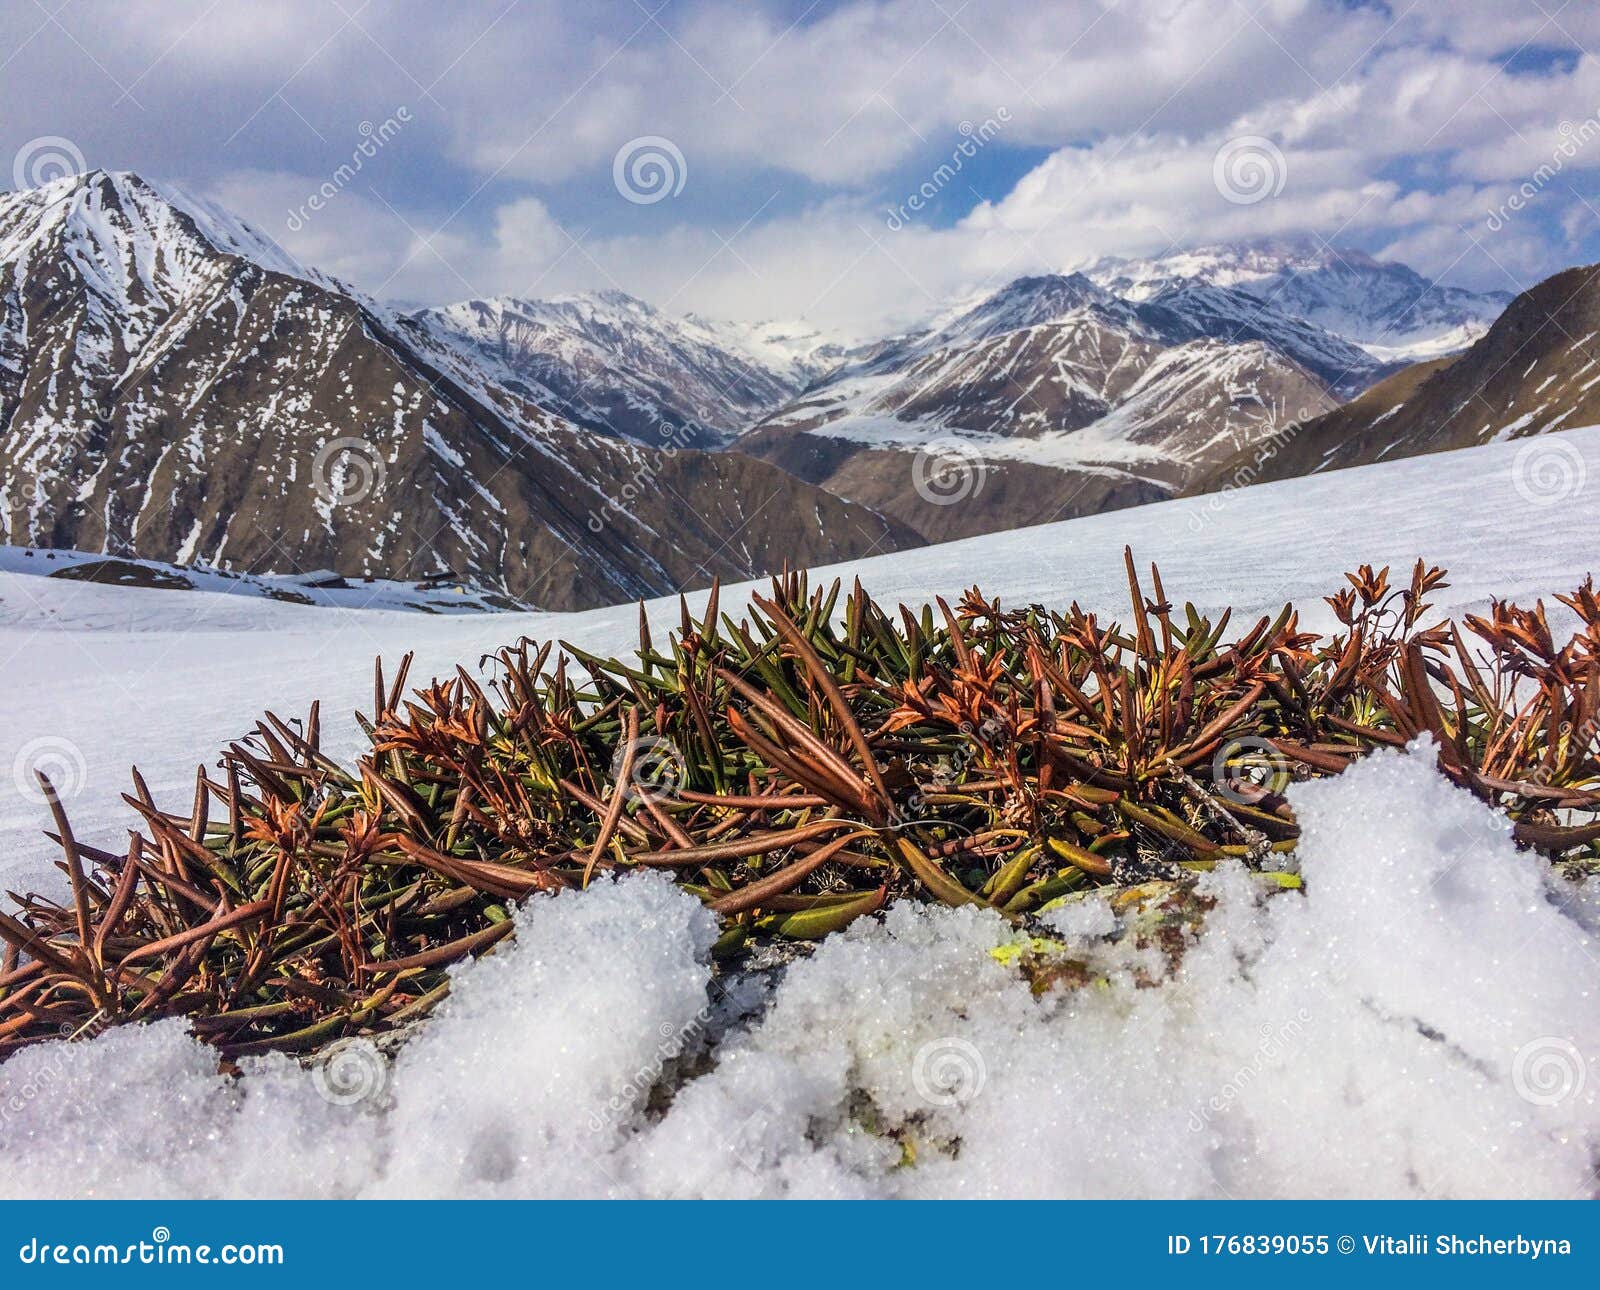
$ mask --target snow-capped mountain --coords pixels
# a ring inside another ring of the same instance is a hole
[[[1259,342],[1273,347],[1319,378],[1336,398],[1348,398],[1368,387],[1389,370],[1364,349],[1310,321],[1287,313],[1256,294],[1236,286],[1221,286],[1199,281],[1182,281],[1167,286],[1133,306],[1139,319],[1166,341],[1208,339],[1229,343]]]
[[[0,540],[13,545],[64,547],[277,574],[331,568],[341,574],[404,579],[442,571],[515,600],[559,608],[607,603],[708,581],[904,543],[908,536],[876,515],[741,455],[651,450],[577,427],[416,324],[293,262],[272,241],[216,207],[133,175],[97,171],[0,197]]]
[[[295,261],[267,237],[217,206],[131,175],[94,172],[0,199],[0,541],[278,574],[317,569],[400,581],[443,572],[507,599],[558,608],[607,603],[725,577],[1136,504],[1197,487],[1280,428],[1318,417],[1395,369],[1382,356],[1467,335],[1499,308],[1498,298],[1435,287],[1402,266],[1300,248],[1217,248],[1145,262],[1103,262],[1088,272],[1027,277],[943,310],[918,331],[846,351],[803,323],[737,324],[670,315],[618,291],[534,301],[489,299],[400,314]],[[1543,407],[1524,391],[1505,396],[1507,426]],[[1440,434],[1396,420],[1424,451]]]
[[[999,335],[1089,314],[1105,318],[1108,324],[1133,327],[1135,318],[1125,303],[1084,276],[1076,273],[1019,277],[990,294],[959,306],[915,342],[920,352],[925,354],[980,342]]]
[[[1566,270],[1518,296],[1482,338],[1460,355],[1412,365],[1334,411],[1284,436],[1271,460],[1251,467],[1249,479],[1274,479],[1536,435],[1600,423],[1600,265]],[[1557,501],[1576,499],[1583,486],[1582,474],[1573,475],[1570,450],[1557,444],[1534,449],[1524,473],[1526,486]],[[1238,469],[1230,462],[1222,474]]]
[[[1088,268],[1085,274],[1106,290],[1139,303],[1192,284],[1241,289],[1280,313],[1317,327],[1367,351],[1379,363],[1390,364],[1428,359],[1464,349],[1484,333],[1513,297],[1507,292],[1477,292],[1438,283],[1397,262],[1381,262],[1358,250],[1333,248],[1310,240],[1287,240],[1254,245],[1230,244],[1198,248],[1145,259],[1104,258]]]
[[[750,323],[721,319],[713,319],[691,313],[684,315],[684,324],[701,329],[714,344],[731,353],[741,355],[798,388],[808,385],[838,367],[847,352],[843,343],[802,319],[768,319]]]
[[[499,383],[585,427],[652,445],[720,446],[768,410],[786,401],[830,365],[829,355],[838,353],[821,335],[800,325],[766,323],[748,327],[689,316],[677,319],[623,292],[613,290],[538,300],[506,298],[468,301],[412,315],[437,338],[456,346],[494,374]]]
[[[1441,286],[1403,266],[1305,241],[1210,247],[1145,260],[1103,259],[1082,272],[1026,277],[937,313],[919,330],[852,354],[837,371],[755,425],[736,445],[846,496],[890,513],[935,540],[1110,508],[1198,487],[1263,439],[1326,413],[1403,369],[1411,359],[1458,351],[1486,332],[1510,297]],[[967,489],[959,506],[918,486],[917,474],[936,449],[946,464],[959,456],[984,484]]]
[[[1327,381],[1296,362],[1287,350],[1298,347],[1328,368],[1345,355],[1338,341],[1308,324],[1286,327],[1282,345],[1246,333],[1238,316],[1168,303],[1130,304],[1078,274],[1021,278],[925,332],[872,350],[756,425],[736,446],[901,520],[932,541],[1139,503],[1178,490],[1281,425],[1332,409],[1336,401]],[[957,500],[929,481],[929,474],[955,469],[969,477]]]

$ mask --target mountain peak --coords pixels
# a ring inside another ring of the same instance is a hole
[[[128,173],[96,171],[0,198],[0,538],[14,544],[56,544],[185,564],[310,569],[405,580],[437,570],[520,601],[563,609],[631,599],[710,579],[741,580],[792,562],[829,563],[910,536],[872,513],[739,454],[658,453],[619,444],[603,408],[601,435],[565,421],[539,381],[498,382],[504,365],[476,361],[425,325],[370,311],[368,301],[305,276],[269,239],[208,201]],[[574,310],[624,339],[649,327],[627,297]],[[502,313],[509,337],[536,330],[540,320]],[[574,377],[583,407],[598,402],[586,368]],[[648,388],[637,384],[620,392],[618,412]],[[645,463],[661,487],[636,488]]]
[[[1145,259],[1105,258],[1087,267],[1086,274],[1102,288],[1135,303],[1149,302],[1196,283],[1218,288],[1244,290],[1282,312],[1359,345],[1380,361],[1412,361],[1462,349],[1484,333],[1511,298],[1503,292],[1474,292],[1434,282],[1402,263],[1380,260],[1358,249],[1334,247],[1313,238],[1284,238],[1252,243],[1223,243],[1180,250]]]
[[[659,312],[647,302],[619,288],[607,288],[580,294],[579,298],[586,298],[615,307],[654,313]]]
[[[959,343],[969,343],[1010,331],[1057,322],[1092,307],[1116,310],[1121,304],[1114,295],[1082,273],[1027,275],[1013,280],[973,304],[960,306],[952,314],[934,323],[930,337],[922,344],[922,348],[937,348]]]
[[[44,248],[71,254],[85,267],[98,262],[99,272],[91,276],[91,285],[115,290],[117,275],[110,267],[121,264],[123,275],[142,278],[147,287],[156,288],[163,269],[217,254],[248,259],[266,270],[329,286],[331,280],[301,265],[268,235],[215,203],[174,184],[149,180],[136,172],[94,169],[58,179],[40,187],[0,194],[0,261],[27,258]]]
[[[1377,263],[1364,253],[1345,248],[1333,248],[1310,237],[1290,236],[1268,239],[1214,243],[1167,251],[1152,257],[1105,256],[1089,265],[1082,271],[1102,287],[1137,299],[1176,280],[1201,280],[1217,286],[1243,285],[1285,272],[1302,272],[1323,269],[1343,261],[1374,267]]]
[[[767,328],[670,315],[623,291],[613,289],[568,294],[545,299],[471,301],[419,312],[412,317],[444,342],[494,370],[502,384],[525,390],[578,425],[657,446],[667,439],[682,444],[719,447],[764,412],[794,394],[832,364],[818,336],[812,344],[780,327],[773,336]]]
[[[1062,304],[1070,308],[1104,299],[1107,293],[1083,273],[1075,271],[1063,274],[1056,273],[1024,276],[1013,280],[987,298],[991,302],[1026,299],[1043,303]]]
[[[569,312],[578,311],[597,316],[622,316],[629,319],[665,317],[652,304],[617,287],[564,293],[544,298],[525,298],[518,301],[521,305],[534,309],[559,309]]]

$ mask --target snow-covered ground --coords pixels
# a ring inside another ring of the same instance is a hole
[[[297,574],[254,574],[65,550],[0,546],[0,574],[17,573],[73,581],[91,580],[98,583],[134,587],[196,590],[213,594],[252,597],[333,608],[406,610],[448,614],[491,612],[508,607],[503,598],[497,603],[483,592],[453,581],[409,582],[361,577],[346,579],[326,570]]]
[[[1305,831],[1299,855],[1307,891],[1265,899],[1240,870],[1207,875],[1202,889],[1217,902],[1178,968],[1102,937],[1111,916],[1094,903],[1047,915],[1057,936],[1105,983],[1038,995],[992,952],[1018,937],[997,915],[902,905],[827,942],[772,989],[712,986],[708,959],[716,923],[700,903],[654,873],[601,884],[583,896],[536,897],[517,911],[517,939],[456,972],[452,996],[391,1067],[358,1041],[308,1071],[284,1056],[248,1060],[234,1081],[176,1020],[27,1049],[0,1066],[0,1196],[848,1196],[1593,1197],[1600,1136],[1600,1017],[1593,1005],[1600,954],[1594,893],[1556,887],[1510,843],[1505,822],[1438,777],[1426,746],[1378,755],[1337,779],[1290,788]],[[687,1082],[677,1070],[710,1048],[711,1067]],[[664,1111],[652,1090],[677,1087]]]
[[[1039,997],[987,952],[1010,934],[992,915],[904,909],[836,940],[791,973],[755,1019],[718,1041],[714,1069],[687,1083],[664,1116],[642,1110],[650,1089],[679,1052],[705,1043],[710,915],[659,880],[643,878],[525,907],[516,944],[464,970],[444,1013],[387,1074],[364,1063],[307,1073],[279,1058],[230,1083],[176,1023],[30,1051],[0,1066],[0,1194],[573,1194],[1573,1195],[1593,1193],[1600,1146],[1597,902],[1578,889],[1547,890],[1539,867],[1511,847],[1502,822],[1437,777],[1427,753],[1378,757],[1337,780],[1295,788],[1307,890],[1261,904],[1240,875],[1216,875],[1209,933],[1158,989],[1134,989],[1129,953],[1093,945],[1099,914],[1062,915],[1061,935],[1101,958],[1107,988]],[[336,755],[357,749],[348,711],[369,703],[371,658],[418,650],[417,681],[525,634],[615,651],[634,638],[635,611],[454,617],[318,608],[207,593],[105,587],[0,572],[0,664],[7,679],[0,741],[0,856],[8,887],[35,877],[48,855],[24,771],[39,764],[64,786],[80,834],[107,842],[128,822],[117,796],[137,760],[159,798],[183,802],[194,766],[268,707],[289,716],[320,696]],[[1429,560],[1452,570],[1444,610],[1570,590],[1594,566],[1600,427],[1181,501],[864,561],[850,569],[880,598],[917,602],[976,583],[1004,598],[1123,611],[1122,545],[1160,564],[1169,595],[1243,616],[1295,600],[1312,626],[1330,625],[1319,600],[1350,566]],[[650,606],[663,631],[677,618],[674,602]]]

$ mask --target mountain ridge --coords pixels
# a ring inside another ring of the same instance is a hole
[[[1499,440],[1529,438],[1600,421],[1600,265],[1574,267],[1547,279],[1518,296],[1482,337],[1462,354],[1411,365],[1329,414],[1291,428],[1253,478],[1272,480],[1472,446]],[[1559,449],[1551,449],[1551,464],[1559,469]]]
[[[1335,402],[1325,382],[1279,346],[1256,337],[1237,339],[1219,322],[1121,300],[1081,275],[1047,275],[1015,280],[934,329],[870,352],[751,428],[734,445],[903,521],[932,541],[1147,501],[1166,496],[1290,419],[1330,410]],[[964,469],[973,481],[958,505],[926,486],[928,455]],[[1337,365],[1337,344],[1327,337],[1323,366]]]
[[[819,334],[811,347],[790,337],[770,338],[771,322],[744,328],[690,316],[672,317],[641,299],[613,289],[537,299],[502,297],[469,300],[414,312],[408,316],[441,342],[455,347],[494,373],[499,383],[539,402],[580,426],[655,446],[667,442],[696,447],[721,447],[764,411],[794,395],[832,363],[817,353],[831,348]]]
[[[212,203],[129,174],[92,173],[0,199],[0,531],[6,541],[276,573],[326,568],[357,578],[450,575],[509,600],[564,607],[633,598],[704,581],[1127,506],[1195,490],[1283,427],[1326,422],[1339,403],[1415,385],[1371,330],[1427,348],[1474,329],[1498,298],[1435,285],[1404,266],[1307,242],[1204,247],[1143,261],[1104,259],[1080,271],[1026,275],[936,312],[921,329],[848,347],[800,321],[743,324],[669,313],[617,289],[532,300],[503,296],[400,312],[297,262],[267,235]],[[1419,309],[1418,298],[1438,291],[1439,309]],[[1318,324],[1319,313],[1362,339]]]
[[[1397,365],[1463,349],[1475,341],[1513,298],[1510,292],[1476,292],[1435,282],[1398,261],[1384,261],[1352,248],[1335,248],[1316,240],[1291,238],[1257,243],[1217,243],[1150,258],[1104,257],[1083,269],[1087,277],[1114,292],[1139,302],[1181,283],[1200,283],[1221,288],[1242,288],[1283,313],[1301,319],[1366,350],[1380,364]]]
[[[412,577],[445,571],[519,602],[558,608],[608,603],[783,566],[902,546],[911,535],[877,516],[749,458],[674,447],[653,450],[581,429],[492,378],[418,325],[292,262],[242,223],[217,225],[209,211],[131,174],[99,171],[0,198],[0,537],[12,545],[61,547],[278,573],[326,567],[348,576]]]

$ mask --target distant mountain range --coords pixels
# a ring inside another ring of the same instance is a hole
[[[505,387],[581,426],[654,446],[671,443],[720,448],[765,412],[789,399],[840,361],[843,351],[803,324],[766,323],[751,327],[670,316],[618,290],[544,300],[501,299],[473,300],[411,315],[441,342],[453,345]]]
[[[71,548],[264,573],[316,570],[403,580],[447,571],[506,600],[560,609],[592,606],[775,569],[893,549],[916,538],[881,516],[746,456],[669,445],[652,449],[575,424],[441,338],[430,325],[397,315],[293,261],[263,235],[211,205],[131,175],[94,172],[0,198],[0,534],[8,545]]]
[[[1292,473],[1590,421],[1583,313],[1549,284],[1518,299],[1437,285],[1401,265],[1303,243],[1208,248],[1014,280],[951,302],[913,332],[846,347],[802,322],[749,325],[674,316],[616,290],[542,300],[489,299],[399,313],[291,259],[267,237],[214,205],[132,175],[95,172],[0,198],[0,539],[13,546],[55,547],[260,574],[334,573],[396,581],[450,577],[494,602],[571,609],[938,540],[1124,506],[1214,486],[1267,439],[1290,443],[1271,470]]]
[[[894,516],[931,540],[942,540],[1133,504],[1166,496],[1284,419],[1336,405],[1324,384],[1278,349],[1257,340],[1180,339],[1163,336],[1133,307],[1080,275],[1021,278],[931,331],[881,348],[850,363],[736,440],[737,449],[772,460],[793,473]]]
[[[1513,298],[1508,292],[1475,292],[1438,283],[1397,262],[1380,262],[1353,248],[1334,248],[1310,239],[1288,239],[1252,245],[1209,246],[1148,259],[1105,258],[1087,270],[1092,279],[1130,300],[1147,300],[1177,286],[1198,283],[1245,292],[1284,315],[1296,318],[1363,348],[1380,363],[1409,363],[1464,349],[1481,335]]]
[[[839,369],[754,426],[734,445],[907,523],[932,541],[1091,513],[1197,489],[1262,440],[1325,413],[1400,369],[1408,355],[1430,355],[1481,336],[1510,298],[1438,287],[1403,266],[1296,242],[1265,247],[1216,247],[1144,261],[1102,260],[1085,272],[1018,279],[946,313],[921,331],[849,356]]]

